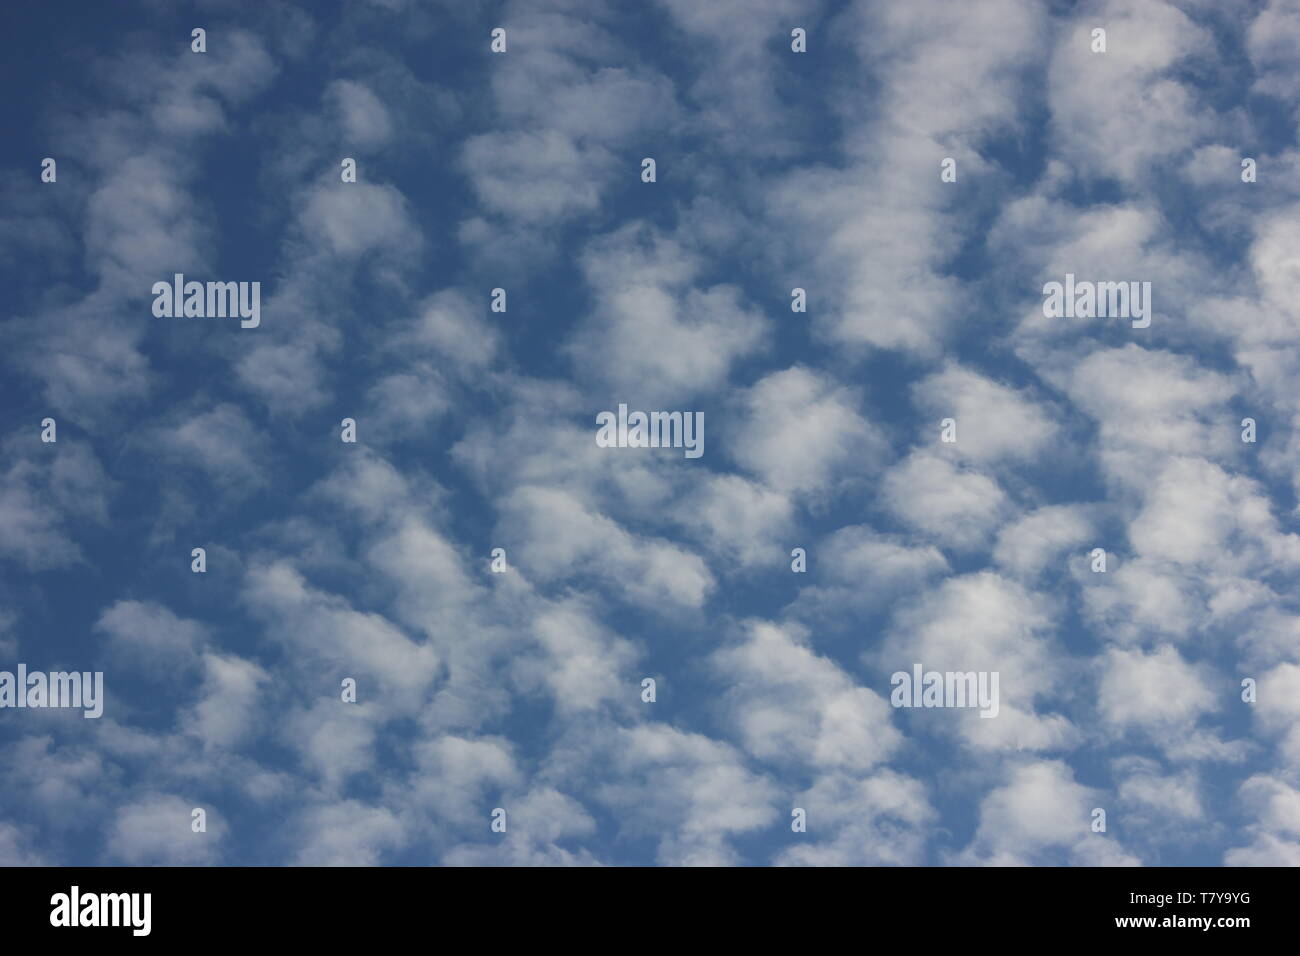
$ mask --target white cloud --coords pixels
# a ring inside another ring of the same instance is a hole
[[[107,836],[105,852],[110,860],[120,865],[153,865],[176,866],[213,865],[220,861],[224,842],[228,829],[217,809],[199,802],[191,803],[180,796],[172,794],[150,793],[128,801],[116,813]],[[206,832],[193,832],[191,811],[197,807],[206,811]]]
[[[1022,392],[950,363],[942,370],[913,385],[913,395],[934,421],[927,423],[927,436],[937,431],[940,419],[951,417],[956,421],[956,442],[941,445],[940,450],[974,463],[989,464],[1008,459],[1015,461],[1033,460],[1063,441],[1050,410]]]
[[[339,113],[341,123],[349,145],[369,150],[383,145],[391,138],[393,124],[388,112],[381,101],[365,84],[348,80],[335,80],[326,90],[326,96],[332,98]]]
[[[166,607],[152,602],[120,600],[101,612],[94,629],[106,636],[109,654],[130,668],[156,679],[167,677],[173,680],[199,663],[201,650],[206,640],[206,628],[196,621],[180,618]]]
[[[929,829],[939,819],[922,782],[887,770],[860,779],[846,774],[825,774],[811,788],[791,799],[807,813],[808,833],[794,838],[802,842],[782,850],[773,861],[776,865],[821,866],[910,866],[923,864]]]
[[[620,589],[624,598],[648,607],[700,608],[716,584],[705,563],[696,555],[671,542],[634,535],[607,516],[591,511],[572,495],[555,488],[524,487],[510,494],[500,505],[502,520],[498,536],[529,578],[540,582],[561,581],[580,574],[597,576]]]
[[[921,601],[902,603],[894,615],[882,646],[863,655],[887,680],[891,673],[910,670],[919,662],[926,671],[999,673],[999,709],[996,718],[982,718],[975,709],[909,712],[912,725],[954,734],[978,750],[1048,750],[1062,748],[1076,740],[1079,733],[1064,715],[1039,712],[1038,703],[1062,705],[1072,671],[1068,658],[1054,636],[1055,616],[1047,599],[997,574],[986,571],[947,579]]]
[[[0,473],[0,557],[14,560],[34,571],[67,566],[84,560],[83,551],[73,536],[83,528],[108,522],[108,503],[115,489],[93,451],[83,444],[69,442],[66,430],[61,441],[50,444],[38,443],[38,430],[30,431],[30,445],[14,435],[4,445],[7,466]]]
[[[901,742],[901,736],[891,723],[892,711],[887,701],[876,692],[860,686],[831,660],[818,654],[808,646],[808,635],[799,628],[756,621],[747,624],[745,638],[714,653],[710,663],[731,689],[720,704],[729,724],[735,728],[742,746],[753,756],[779,764],[791,763],[821,769],[866,770],[888,758]]]
[[[739,429],[728,437],[728,452],[739,464],[773,488],[788,493],[813,493],[833,490],[853,477],[876,471],[887,450],[880,432],[858,413],[859,398],[827,377],[798,366],[765,376],[741,397],[746,416]]]
[[[886,472],[881,485],[880,497],[881,505],[911,530],[946,547],[964,551],[979,549],[987,545],[991,534],[1009,510],[1007,498],[995,480],[977,471],[955,465],[935,452],[918,450]]]
[[[1006,525],[999,532],[994,550],[994,559],[998,565],[1016,574],[1031,576],[1039,573],[1054,564],[1059,567],[1078,556],[1070,552],[1085,550],[1084,546],[1090,544],[1094,530],[1087,508],[1075,505],[1041,507]]]
[[[159,456],[171,467],[199,468],[221,490],[241,497],[269,483],[270,440],[249,418],[243,410],[231,403],[220,403],[205,411],[180,413],[171,424],[160,426],[148,438],[146,447],[155,447]]]
[[[391,185],[358,182],[341,189],[337,184],[321,184],[306,190],[300,222],[306,234],[320,241],[325,250],[345,260],[376,251],[406,257],[418,250],[423,241],[411,218],[408,201]]]
[[[1049,70],[1048,86],[1056,154],[1068,157],[1092,175],[1106,174],[1125,179],[1143,178],[1158,160],[1197,144],[1211,127],[1212,116],[1201,107],[1193,90],[1177,78],[1176,67],[1193,57],[1212,57],[1214,48],[1211,36],[1174,5],[1154,0],[1108,0],[1099,12],[1063,24]],[[1090,49],[1093,24],[1104,24],[1107,32],[1107,52],[1095,53]]]
[[[813,582],[801,587],[798,597],[786,611],[795,618],[816,620],[859,619],[865,614],[880,610],[906,598],[948,572],[950,568],[942,553],[932,545],[913,546],[905,536],[882,535],[865,526],[854,525],[838,529],[823,542],[807,550],[810,567],[815,567]]]
[[[53,865],[46,857],[31,847],[31,841],[19,827],[7,822],[0,822],[0,866],[9,867],[40,867]]]
[[[246,740],[259,725],[262,689],[270,680],[270,675],[258,665],[233,655],[205,653],[203,657],[205,676],[200,695],[186,721],[186,729],[209,746],[225,748],[233,747]]]
[[[610,749],[609,765],[614,772],[595,787],[596,799],[617,813],[620,829],[629,836],[653,836],[659,841],[658,860],[663,865],[732,865],[740,860],[728,838],[771,825],[777,815],[772,805],[777,794],[770,782],[746,769],[733,747],[702,735],[656,724],[616,731],[601,743]]]
[[[398,817],[389,809],[366,805],[358,800],[345,800],[339,802],[310,807],[300,812],[290,823],[299,848],[295,862],[297,866],[375,866],[381,863],[385,852],[399,846],[407,833]]]
[[[1134,727],[1169,735],[1185,733],[1201,716],[1221,709],[1223,693],[1215,691],[1212,681],[1203,669],[1188,663],[1172,645],[1165,644],[1150,652],[1112,648],[1105,654],[1098,696],[1098,708],[1103,719],[1109,724],[1121,730]]]
[[[1101,794],[1076,782],[1068,766],[1060,761],[1041,761],[1010,767],[1006,784],[991,791],[981,802],[978,828],[972,842],[954,861],[962,865],[1048,865],[1066,863],[1077,865],[1138,865],[1138,861],[1123,851],[1111,835],[1091,832],[1092,809],[1100,804]]]
[[[631,223],[590,243],[581,259],[583,272],[596,300],[596,309],[586,317],[566,347],[579,369],[606,390],[603,407],[613,409],[620,401],[644,410],[664,408],[659,403],[688,401],[725,384],[733,364],[763,347],[769,323],[747,306],[737,288],[723,283],[697,289],[694,284],[706,263],[680,242],[645,223]]]
[[[251,612],[265,623],[267,637],[294,653],[300,678],[308,676],[321,693],[337,698],[343,677],[357,678],[359,700],[375,701],[387,712],[409,712],[418,707],[438,668],[438,654],[431,646],[411,640],[401,629],[379,614],[356,611],[343,597],[312,587],[297,570],[284,561],[251,565],[244,580],[244,601]]]
[[[700,539],[722,562],[723,567],[735,565],[747,567],[779,564],[789,560],[789,536],[793,523],[793,506],[788,497],[738,475],[708,474],[696,483],[696,490],[685,503],[686,507],[678,514],[684,533]]]

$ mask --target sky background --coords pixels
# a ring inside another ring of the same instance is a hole
[[[106,712],[0,709],[0,864],[1300,865],[1300,400],[1300,1],[1131,0],[1109,3],[750,0],[265,3],[7,3],[0,18],[0,611],[0,669],[104,671]],[[890,707],[890,675],[917,662],[932,670],[1000,672],[1000,715]],[[1065,276],[1152,283],[1153,322],[1044,318],[1041,286]],[[261,281],[261,322],[153,317],[151,286],[178,272],[198,281]],[[618,408],[704,412],[705,453],[595,446],[595,414]],[[40,442],[42,418],[57,419],[58,443]],[[340,442],[342,418],[356,418],[358,443]],[[340,182],[342,158],[357,160],[358,183]],[[489,52],[493,28],[507,29],[507,53]],[[57,183],[40,182],[42,158],[57,159]],[[207,549],[207,573],[190,572],[193,547]],[[190,52],[192,28],[207,30],[207,53]],[[807,810],[807,833],[791,832],[791,808]],[[508,312],[489,311],[495,287],[507,289]],[[807,573],[791,572],[791,549],[807,550]],[[957,443],[939,441],[945,417],[957,419]],[[641,182],[642,158],[657,160],[657,183]],[[191,833],[192,808],[207,811],[207,833]],[[490,831],[493,808],[508,811],[507,833]]]

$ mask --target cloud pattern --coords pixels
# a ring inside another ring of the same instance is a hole
[[[294,5],[207,2],[192,11],[144,2],[66,22],[25,9],[5,41],[33,104],[10,104],[0,246],[7,306],[0,328],[0,653],[33,668],[105,671],[103,718],[56,710],[0,710],[0,864],[607,865],[1300,865],[1300,409],[1293,384],[1300,379],[1300,5],[1293,0],[1101,0],[1076,4],[667,0],[635,8],[600,0]],[[1001,673],[1001,713],[891,708],[890,675],[913,664]],[[262,324],[151,316],[149,288],[174,275],[263,282]],[[706,455],[596,446],[594,415],[618,407],[704,411]],[[1152,282],[1152,323],[1044,317],[1041,286],[1066,275]],[[43,156],[58,159],[57,182],[39,181]],[[359,441],[339,442],[339,421],[352,417]],[[1257,420],[1258,442],[1240,441],[1242,418]],[[44,417],[58,421],[57,443],[39,440]],[[206,29],[207,52],[190,51],[191,28]],[[507,52],[489,50],[494,27],[507,29]],[[49,42],[78,56],[38,58]]]

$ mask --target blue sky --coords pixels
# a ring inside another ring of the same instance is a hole
[[[902,3],[768,1],[383,3],[41,4],[4,11],[0,271],[6,293],[0,335],[0,669],[103,671],[104,716],[67,709],[0,709],[0,864],[1290,865],[1300,863],[1300,627],[1297,604],[1300,320],[1300,3],[1274,2]],[[260,282],[262,320],[154,317],[152,285],[179,272],[197,281]],[[597,447],[595,415],[623,404],[634,410],[703,412],[705,450]],[[1000,712],[891,707],[891,674],[929,670],[1000,674]],[[1069,274],[1082,281],[1151,283],[1152,320],[1045,317],[1043,286]]]

